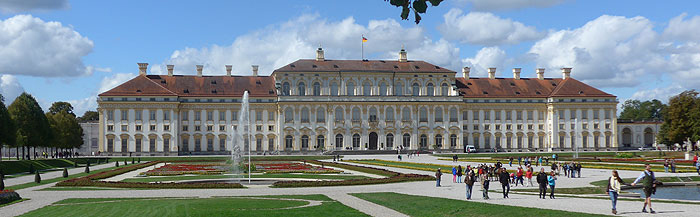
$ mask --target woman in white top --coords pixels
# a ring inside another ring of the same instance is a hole
[[[612,175],[609,179],[608,187],[607,188],[607,192],[609,193],[612,203],[612,213],[615,214],[617,213],[616,208],[616,204],[618,197],[619,194],[621,190],[621,187],[624,183],[622,179],[619,176],[618,172],[616,170],[612,170]]]

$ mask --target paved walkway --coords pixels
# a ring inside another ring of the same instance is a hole
[[[34,175],[25,175],[27,176],[22,176],[14,178],[8,178],[4,180],[6,187],[33,182],[34,182]],[[63,171],[62,170],[58,171],[54,171],[41,174],[42,180],[46,180],[54,178],[62,177]],[[105,164],[95,165],[90,167],[91,172],[92,171],[110,167],[114,164],[107,163]],[[79,167],[77,168],[68,169],[69,174],[73,174],[82,173],[85,171],[84,167]]]
[[[324,194],[346,205],[373,216],[402,216],[402,214],[379,205],[348,195],[348,193],[393,192],[405,194],[446,198],[465,200],[465,184],[452,182],[448,173],[443,178],[443,187],[435,187],[435,181],[412,182],[374,185],[302,188],[260,188],[238,189],[172,189],[150,190],[111,190],[89,191],[35,191],[52,185],[38,186],[17,191],[24,197],[32,199],[20,203],[0,208],[0,212],[5,216],[16,216],[46,206],[63,199],[70,198],[114,198],[157,197],[198,197],[205,198],[215,196],[240,196]],[[536,195],[510,193],[510,199],[502,199],[500,193],[489,192],[491,200],[481,200],[481,189],[479,185],[474,185],[472,201],[523,207],[530,207],[609,215],[611,208],[610,199],[596,199],[559,197],[555,200],[545,199],[538,199]],[[654,209],[658,212],[657,216],[698,216],[699,205],[663,203],[655,202]],[[572,179],[560,178],[557,187],[564,187],[587,186],[590,181],[600,180],[609,176],[609,171],[603,170],[597,172],[593,169],[584,169],[582,178]],[[618,214],[625,216],[649,216],[641,212],[642,203],[634,201],[618,201]],[[405,160],[417,162],[437,163],[451,165],[449,161],[439,161],[434,157],[423,155],[419,157]],[[435,174],[429,171],[421,171],[399,168],[372,166],[399,172],[407,172],[421,174]],[[639,171],[630,171],[622,177],[636,176]],[[385,158],[384,156],[364,156],[365,159]],[[346,156],[346,158],[362,159],[363,156]],[[492,184],[492,190],[499,190],[496,184]],[[395,160],[395,155],[390,159],[386,160]],[[459,164],[465,165],[464,161]]]
[[[141,173],[160,167],[165,165],[165,163],[158,163],[158,164],[151,166],[146,167],[129,172],[112,177],[102,180],[104,181],[121,181],[128,178],[134,178]]]

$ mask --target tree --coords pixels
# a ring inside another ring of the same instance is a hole
[[[50,108],[49,109],[49,113],[54,114],[56,114],[62,111],[64,111],[74,117],[76,116],[73,112],[73,108],[71,104],[67,102],[64,102],[60,101],[58,102],[54,102]]]
[[[52,133],[55,137],[53,147],[62,149],[66,149],[79,148],[83,143],[83,133],[82,128],[79,124],[77,118],[69,113],[68,114],[68,110],[60,110],[56,113],[52,113],[51,111],[46,114]],[[63,108],[72,107],[70,104],[62,104]]]
[[[15,135],[16,131],[14,122],[4,103],[4,98],[0,93],[0,157],[2,153],[1,151],[3,146],[8,146],[15,143]],[[2,158],[0,158],[0,162]]]
[[[622,111],[620,114],[619,119],[642,120],[646,120],[655,119],[659,120],[663,119],[663,113],[667,106],[658,100],[654,99],[649,101],[629,100],[625,101],[622,107]]]
[[[412,8],[416,24],[419,24],[421,17],[419,14],[424,14],[426,11],[428,6],[427,2],[430,2],[433,7],[437,6],[444,0],[384,0],[389,2],[391,5],[402,8],[401,16],[402,20],[408,20],[409,15]]]
[[[29,94],[25,92],[18,96],[12,104],[7,108],[10,114],[15,123],[16,129],[16,147],[22,147],[23,159],[25,156],[25,148],[30,147],[47,147],[51,140],[51,131],[47,119],[37,101]]]
[[[688,139],[692,141],[696,141],[700,139],[700,99],[698,96],[698,92],[694,90],[688,90],[670,98],[668,106],[663,113],[664,121],[662,125],[657,139],[662,143],[669,145],[677,143],[681,144]]]
[[[99,113],[96,111],[86,111],[83,115],[83,116],[78,118],[78,122],[81,123],[88,122],[99,121]]]

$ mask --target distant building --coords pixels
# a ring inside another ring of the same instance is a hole
[[[253,76],[232,76],[229,65],[225,76],[202,76],[202,65],[197,65],[197,75],[173,75],[173,66],[168,64],[168,75],[146,75],[147,64],[139,63],[140,74],[135,78],[99,95],[99,147],[102,152],[119,155],[226,154],[232,149],[231,128],[236,128],[241,96],[245,90],[250,91],[250,118],[254,141],[250,148],[254,153],[273,152],[304,152],[320,150],[417,150],[458,151],[471,144],[481,151],[497,150],[511,152],[534,151],[589,150],[618,150],[616,109],[617,103],[616,96],[606,93],[570,77],[571,68],[562,68],[562,78],[544,78],[544,69],[537,69],[537,78],[520,78],[521,68],[513,68],[513,78],[496,77],[496,68],[489,68],[487,78],[470,77],[470,69],[465,67],[460,78],[454,71],[422,61],[408,60],[406,51],[402,49],[397,60],[327,60],[319,47],[316,59],[301,59],[274,70],[270,76],[258,76],[257,67],[253,67]]]
[[[96,155],[99,150],[99,122],[86,122],[84,123],[79,123],[83,131],[83,144],[80,149],[76,150],[81,156]]]
[[[618,122],[618,131],[620,148],[621,150],[630,149],[637,149],[641,147],[649,148],[653,148],[656,141],[656,137],[659,132],[660,128],[664,121],[656,120],[636,120],[618,119],[617,124]]]

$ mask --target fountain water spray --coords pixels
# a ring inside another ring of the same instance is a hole
[[[250,140],[251,132],[250,134],[249,102],[248,98],[249,92],[246,90],[243,95],[241,102],[241,108],[239,112],[238,124],[237,128],[232,127],[233,148],[231,152],[231,156],[233,168],[233,173],[239,175],[240,171],[239,165],[242,157],[243,151],[242,149],[246,147],[248,148],[248,178],[249,184],[251,181],[251,175],[250,144]]]

